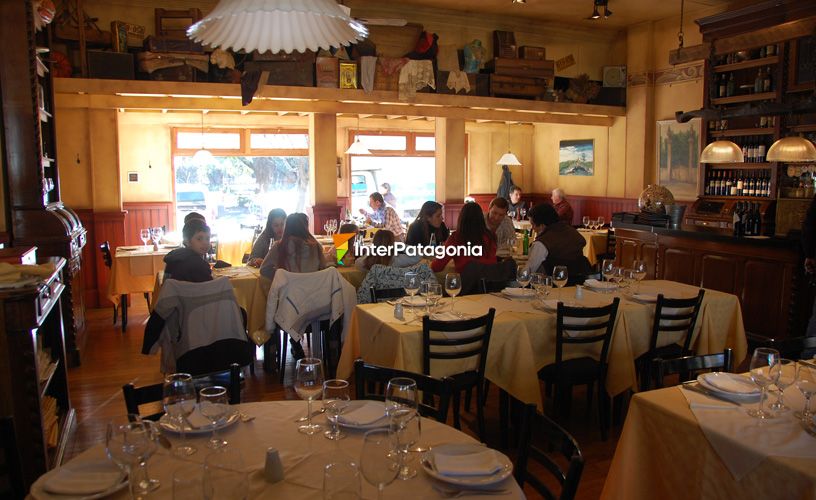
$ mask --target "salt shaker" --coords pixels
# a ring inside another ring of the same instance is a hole
[[[264,473],[266,481],[270,483],[276,483],[284,478],[284,473],[282,463],[277,449],[271,447],[267,449]]]
[[[582,300],[584,297],[583,290],[583,286],[581,285],[576,285],[575,290],[575,299],[578,300]]]
[[[397,301],[394,306],[394,317],[399,320],[404,320],[404,312],[403,305],[401,301]]]

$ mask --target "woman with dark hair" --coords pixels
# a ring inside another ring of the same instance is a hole
[[[450,232],[444,223],[442,217],[442,212],[443,206],[435,201],[426,201],[422,206],[414,222],[410,223],[406,239],[406,245],[441,245],[446,241],[450,234]]]
[[[366,223],[374,227],[386,229],[392,232],[398,241],[404,241],[405,230],[399,217],[394,209],[386,205],[383,196],[378,192],[373,192],[369,198],[369,206],[374,212],[367,212],[363,209],[360,209],[360,213],[366,216]]]
[[[407,267],[416,264],[421,260],[419,256],[395,255],[394,254],[381,256],[377,255],[370,255],[364,256],[356,260],[355,265],[359,269],[367,271],[377,264],[394,267]],[[383,229],[375,233],[371,244],[375,247],[394,247],[395,241],[394,235],[391,231]]]
[[[249,260],[248,265],[255,267],[259,267],[270,248],[272,243],[281,239],[283,234],[284,227],[287,215],[284,210],[277,208],[270,211],[268,214],[266,225],[264,229],[260,234],[253,245]]]
[[[324,268],[325,264],[321,245],[317,241],[310,233],[308,227],[308,217],[302,213],[294,213],[287,217],[281,239],[273,244],[263,261],[260,270],[261,275],[270,279],[274,279],[274,274],[277,269],[284,269],[290,272],[314,272]]]
[[[482,211],[478,203],[466,203],[460,212],[456,232],[445,241],[445,247],[461,246],[473,248],[481,246],[481,256],[451,255],[447,251],[444,257],[436,259],[430,264],[434,272],[440,272],[450,260],[454,260],[456,271],[461,273],[469,262],[478,262],[484,264],[493,264],[497,263],[496,254],[496,242],[495,235],[487,229]]]
[[[591,270],[588,260],[583,254],[583,248],[586,244],[585,238],[569,224],[559,219],[559,215],[554,207],[548,204],[540,204],[535,206],[530,210],[529,215],[533,229],[537,235],[534,243],[530,246],[529,256],[527,267],[533,272],[543,272],[550,274],[554,265],[567,265],[570,283],[582,282],[581,277],[585,277]]]

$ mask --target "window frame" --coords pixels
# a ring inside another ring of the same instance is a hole
[[[309,156],[309,149],[259,148],[254,149],[250,147],[251,142],[250,138],[251,134],[281,134],[304,135],[308,137],[309,133],[307,129],[291,128],[240,128],[218,127],[204,127],[203,133],[227,133],[232,132],[240,134],[240,149],[215,149],[205,148],[215,156]],[[178,148],[178,132],[193,133],[201,133],[202,128],[186,127],[173,127],[172,132],[171,154],[174,158],[178,156],[193,156],[199,149]]]
[[[433,137],[436,135],[431,132],[409,132],[401,131],[379,130],[372,131],[364,130],[350,129],[348,133],[349,144],[352,144],[356,139],[357,135],[364,136],[380,135],[381,136],[400,136],[405,137],[407,146],[405,150],[382,150],[368,149],[373,156],[396,157],[434,157],[436,152],[434,148],[434,151],[416,150],[416,137]],[[348,155],[351,156],[367,156],[365,155]]]

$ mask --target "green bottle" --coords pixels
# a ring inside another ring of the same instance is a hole
[[[522,244],[523,246],[523,255],[528,255],[529,251],[529,231],[525,230]]]

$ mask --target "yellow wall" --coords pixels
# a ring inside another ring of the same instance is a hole
[[[72,208],[81,209],[93,209],[93,188],[91,167],[92,165],[90,151],[88,109],[59,109],[56,122],[57,150],[57,157],[60,161],[59,165],[61,196],[62,200]]]

